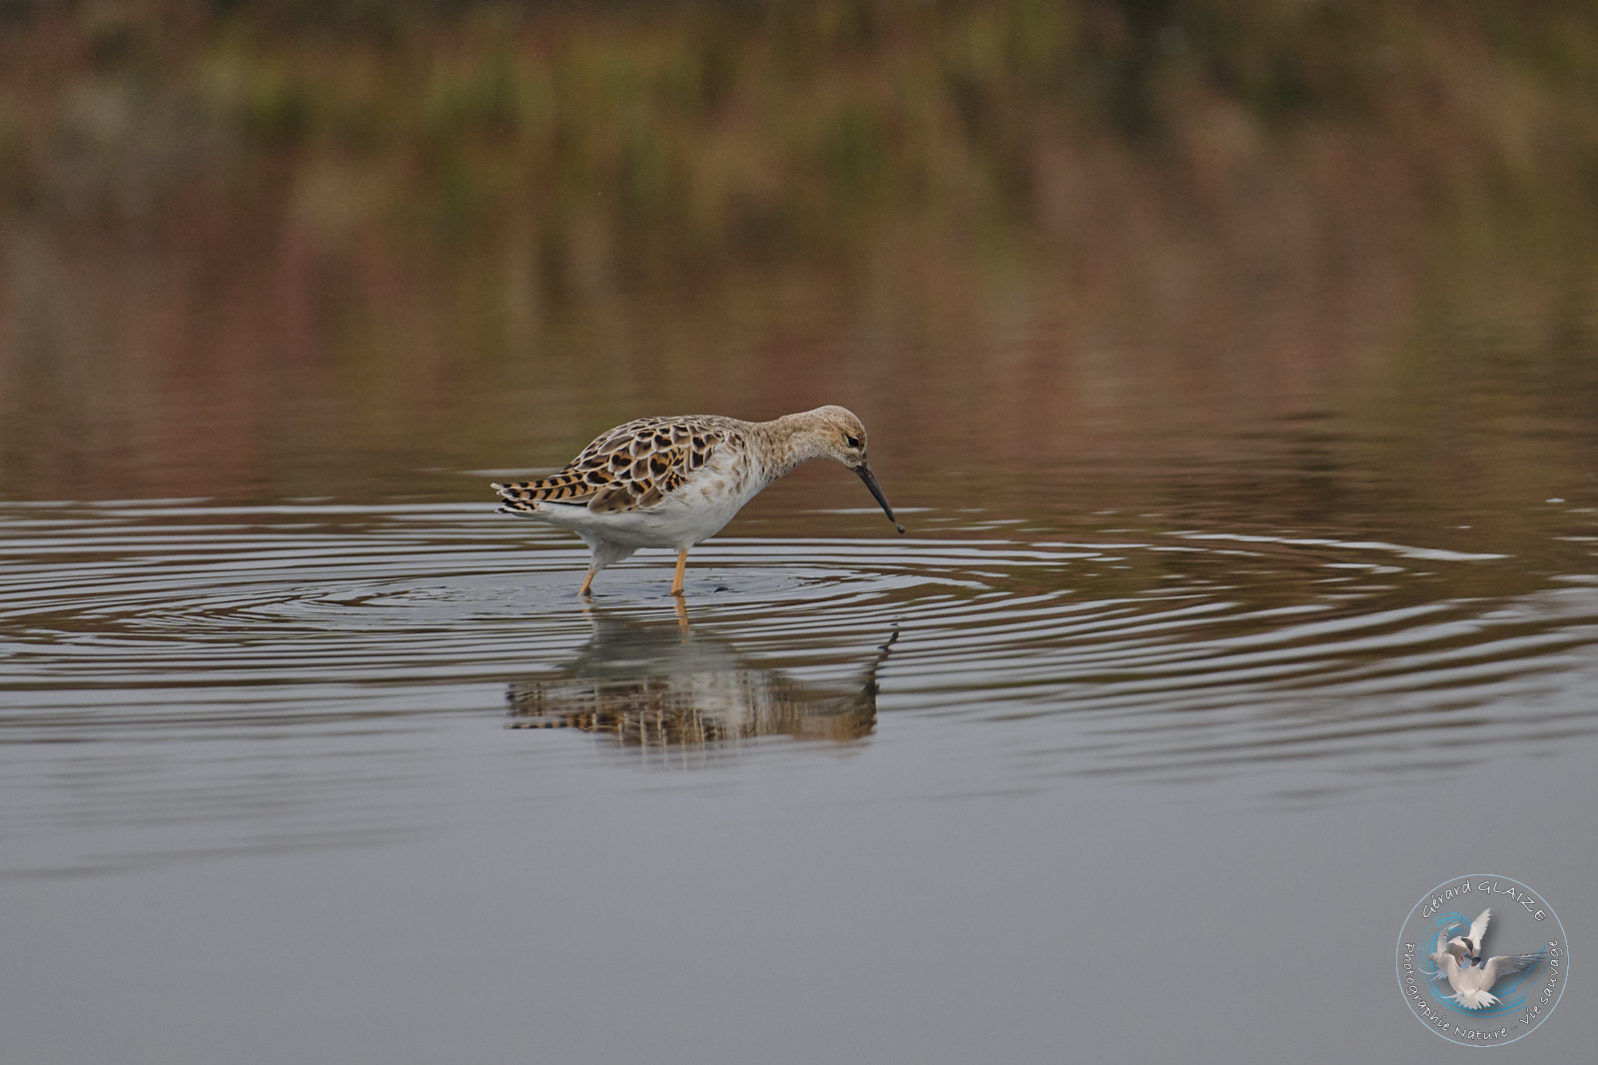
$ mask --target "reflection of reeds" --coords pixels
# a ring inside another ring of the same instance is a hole
[[[306,468],[342,448],[381,454],[392,467],[484,463],[525,441],[528,395],[557,454],[641,409],[790,410],[794,361],[833,386],[807,403],[905,381],[915,397],[871,422],[881,440],[907,439],[932,419],[986,421],[995,451],[1077,455],[1094,444],[1093,421],[1129,426],[1122,448],[1157,439],[1183,411],[1144,390],[1155,379],[1173,396],[1203,395],[1217,424],[1282,413],[1327,388],[1337,401],[1439,376],[1428,360],[1461,328],[1529,357],[1551,379],[1591,339],[1587,311],[1598,284],[1598,18],[1587,3],[1321,4],[1001,0],[961,5],[882,0],[718,4],[520,5],[459,2],[129,0],[113,4],[0,6],[0,487],[28,493],[349,491]]]

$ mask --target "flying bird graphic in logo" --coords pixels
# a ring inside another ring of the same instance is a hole
[[[1446,979],[1455,994],[1446,997],[1464,1007],[1473,1010],[1494,1007],[1501,1000],[1490,991],[1498,981],[1511,975],[1527,972],[1543,960],[1543,954],[1501,955],[1486,958],[1482,957],[1482,943],[1492,913],[1488,908],[1476,917],[1466,934],[1449,936],[1446,930],[1437,936],[1438,949],[1430,956],[1437,966],[1436,979]]]

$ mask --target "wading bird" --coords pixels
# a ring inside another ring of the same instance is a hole
[[[596,572],[644,547],[668,547],[679,552],[671,594],[681,595],[688,549],[720,531],[753,496],[801,464],[820,457],[837,461],[860,477],[900,533],[904,532],[868,466],[866,431],[857,416],[841,406],[826,406],[760,423],[718,416],[647,417],[620,425],[600,435],[559,471],[543,479],[492,485],[502,499],[501,511],[526,515],[577,533],[591,549],[592,559],[579,594],[588,596]]]

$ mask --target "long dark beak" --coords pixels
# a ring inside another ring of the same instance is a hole
[[[898,523],[891,508],[883,492],[868,467],[863,464],[854,470],[864,483],[889,518],[896,526],[898,532],[902,534],[906,531],[903,525]]]

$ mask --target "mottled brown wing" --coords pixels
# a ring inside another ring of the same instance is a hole
[[[570,504],[586,504],[590,510],[602,513],[644,509],[658,504],[692,472],[702,466],[726,434],[690,419],[644,419],[619,426],[596,439],[563,469],[547,478],[493,486],[510,510],[531,510],[533,503],[546,501]]]

